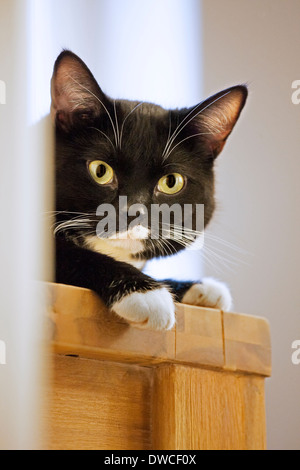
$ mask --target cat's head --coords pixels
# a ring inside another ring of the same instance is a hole
[[[58,232],[65,232],[79,243],[92,245],[97,235],[111,243],[128,245],[133,254],[142,253],[147,258],[176,252],[193,241],[198,226],[196,208],[204,205],[203,229],[211,219],[214,209],[214,163],[239,117],[247,96],[247,87],[238,85],[220,92],[191,108],[168,110],[154,104],[112,99],[105,95],[90,71],[81,59],[69,51],[63,51],[56,61],[51,85],[52,97],[51,113],[56,127],[56,208],[58,212]],[[174,205],[181,213],[181,221],[190,225],[179,239],[179,214],[167,209]],[[170,220],[164,222],[161,211],[165,208]],[[151,231],[155,221],[159,226],[159,231]],[[184,214],[184,204],[189,210],[189,215]],[[171,225],[173,229],[170,233],[164,230]]]

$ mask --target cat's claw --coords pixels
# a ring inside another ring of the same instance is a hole
[[[170,293],[165,287],[162,287],[157,289],[144,292],[134,292],[124,297],[119,301],[114,304],[112,308],[114,312],[132,324],[142,329],[165,330],[169,330],[175,325],[175,308],[172,295]]]
[[[229,311],[232,307],[232,297],[230,292],[227,286],[223,283],[214,279],[210,278],[204,278],[202,282],[198,284],[194,284],[185,294],[182,299],[182,303],[199,306],[212,308],[216,308],[225,311]]]

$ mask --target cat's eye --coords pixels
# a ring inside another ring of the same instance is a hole
[[[184,186],[185,181],[183,176],[181,174],[177,173],[173,173],[165,176],[160,179],[157,186],[159,191],[166,194],[175,194],[179,192]]]
[[[113,181],[114,175],[114,171],[111,166],[106,163],[106,162],[98,160],[96,160],[89,163],[89,171],[92,177],[95,181],[97,183],[101,185],[105,185],[110,183]]]

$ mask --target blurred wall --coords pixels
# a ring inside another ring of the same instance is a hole
[[[273,449],[300,449],[300,366],[292,363],[292,342],[300,337],[300,297],[299,292],[300,270],[300,219],[299,215],[300,199],[299,177],[300,173],[300,106],[292,103],[292,82],[300,78],[300,63],[299,59],[300,43],[300,2],[296,0],[283,1],[279,0],[203,0],[203,29],[204,81],[205,95],[238,83],[248,83],[250,92],[247,105],[217,164],[217,186],[218,208],[215,219],[209,230],[211,234],[231,243],[243,251],[222,244],[225,259],[220,276],[232,287],[236,311],[266,317],[271,325],[273,356],[273,376],[267,382],[267,404],[268,448]],[[214,274],[214,269],[207,265],[205,273]]]
[[[44,303],[39,281],[43,279],[51,280],[51,241],[45,244],[45,230],[44,226],[47,196],[52,193],[46,190],[47,184],[51,185],[51,163],[52,135],[50,126],[44,121],[34,128],[30,124],[30,106],[29,93],[31,48],[29,39],[30,23],[29,19],[32,5],[31,0],[0,0],[0,78],[5,84],[5,95],[0,104],[0,157],[1,161],[0,182],[0,208],[1,218],[0,241],[0,337],[2,353],[0,359],[0,449],[30,449],[38,447],[41,431],[40,414],[42,399],[44,358],[41,346]],[[48,201],[51,209],[51,195]]]

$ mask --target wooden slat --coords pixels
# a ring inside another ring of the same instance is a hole
[[[111,449],[122,450],[149,449],[151,445],[151,437],[150,414],[152,373],[149,368],[136,366],[131,364],[123,364],[86,359],[61,356],[53,357],[53,365],[51,385],[51,390],[48,394],[48,401],[46,415],[47,440],[45,444],[45,449],[56,450],[86,450]]]
[[[145,359],[146,363],[175,359],[175,331],[161,332],[146,330],[140,330],[129,325],[106,308],[96,294],[86,289],[81,289],[70,286],[60,285],[49,285],[48,312],[50,321],[48,330],[55,351],[60,353],[79,354],[85,357],[94,358],[122,360],[141,364]]]
[[[237,315],[233,313],[223,313],[224,329],[224,345],[225,363],[224,368],[230,370],[237,371],[235,370],[246,371],[249,373],[256,373],[267,376],[271,375],[271,345],[269,329],[269,323],[263,318],[246,315]]]
[[[223,337],[222,328],[222,316],[221,311],[213,309],[202,308],[178,304],[176,307],[177,321],[175,329],[176,350],[175,355],[177,361],[195,364],[208,365],[222,368],[224,364]]]
[[[211,366],[226,370],[235,370],[269,376],[271,371],[271,355],[269,324],[266,319],[233,313],[224,313],[219,310],[196,307],[180,304],[176,305],[176,326],[169,332],[159,332],[148,330],[140,330],[130,325],[106,309],[97,295],[88,290],[62,285],[50,284],[48,290],[48,305],[49,333],[55,351],[59,353],[78,354],[84,357],[132,362],[138,364],[151,364],[168,362],[192,364],[196,366]]]
[[[154,385],[153,426],[153,444],[155,449],[163,450],[174,449],[179,450],[206,449],[215,450],[261,450],[266,448],[265,428],[264,385],[263,378],[258,376],[231,374],[221,371],[193,368],[177,365],[157,368]]]

